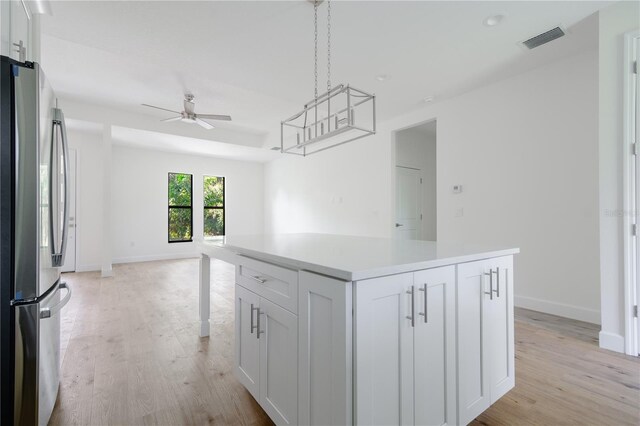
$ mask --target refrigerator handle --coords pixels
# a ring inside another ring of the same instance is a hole
[[[53,108],[53,128],[59,125],[62,142],[62,154],[64,167],[63,180],[64,194],[63,217],[63,225],[61,238],[60,251],[56,253],[57,248],[57,244],[52,244],[52,266],[59,267],[63,265],[65,257],[66,251],[69,216],[69,210],[68,206],[69,202],[68,177],[69,171],[69,161],[68,144],[64,114],[60,108]],[[50,190],[50,206],[53,206],[52,197],[53,191]],[[55,139],[55,136],[53,131],[52,135],[52,146]],[[53,225],[50,230],[54,235]],[[54,168],[54,162],[52,161],[51,167]],[[53,208],[50,208],[51,213],[53,216]],[[52,185],[53,179],[50,179],[50,185]],[[53,157],[53,145],[52,147],[52,159]]]
[[[40,310],[40,318],[43,319],[49,318],[54,315],[61,311],[61,310],[69,301],[71,297],[72,291],[70,286],[65,282],[59,282],[59,289],[66,289],[67,293],[63,299],[56,305],[50,308],[44,308]]]

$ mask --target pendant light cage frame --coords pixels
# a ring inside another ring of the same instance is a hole
[[[314,7],[314,99],[306,103],[301,111],[289,118],[281,122],[281,153],[285,153],[303,156],[312,154],[368,136],[376,134],[376,112],[375,95],[363,91],[348,85],[341,84],[332,88],[331,81],[331,0],[327,0],[327,92],[318,96],[318,7],[324,0],[308,0]]]
[[[368,136],[376,134],[376,105],[375,95],[363,91],[348,85],[341,84],[307,103],[302,111],[281,122],[281,152],[295,155],[306,156]]]

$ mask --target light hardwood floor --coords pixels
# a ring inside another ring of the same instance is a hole
[[[72,285],[74,293],[71,301],[63,312],[62,345],[64,352],[60,392],[50,425],[140,425],[153,424],[166,425],[239,424],[272,425],[271,421],[244,388],[234,379],[232,371],[233,349],[234,268],[223,262],[212,260],[212,327],[210,339],[198,339],[197,297],[198,281],[198,262],[194,259],[115,265],[113,278],[100,279],[98,273],[65,274],[64,279]],[[636,425],[640,424],[640,359],[598,349],[597,342],[598,326],[524,310],[516,310],[516,387],[475,421],[476,425]]]

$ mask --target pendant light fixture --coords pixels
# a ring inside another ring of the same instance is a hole
[[[342,84],[332,87],[331,80],[331,0],[326,0],[327,8],[327,92],[318,95],[318,8],[323,0],[309,0],[314,5],[314,98],[305,104],[303,109],[289,118],[281,122],[281,152],[304,156],[319,152],[358,139],[375,134],[376,130],[376,119],[375,96],[348,85]]]

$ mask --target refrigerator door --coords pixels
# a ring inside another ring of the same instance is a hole
[[[36,69],[13,65],[12,70],[14,81],[15,134],[14,139],[15,179],[14,208],[15,225],[14,232],[14,300],[31,300],[42,294],[39,288],[38,278],[40,241],[39,234],[40,204],[39,189],[40,185],[39,142],[38,127],[34,124],[38,122],[38,94],[39,90],[38,75]]]
[[[39,65],[34,64],[38,77],[38,135],[39,157],[39,196],[40,214],[38,231],[39,251],[39,271],[38,294],[42,295],[57,282],[60,276],[60,265],[56,263],[58,251],[54,245],[63,237],[64,219],[63,210],[66,205],[66,183],[63,178],[67,176],[66,170],[67,156],[63,155],[62,140],[60,133],[55,130],[59,126],[56,120],[55,95]]]
[[[60,273],[59,267],[55,265],[55,257],[54,239],[62,239],[64,201],[65,197],[64,166],[66,162],[63,153],[61,138],[56,136],[54,116],[55,108],[54,94],[38,64],[34,64],[33,68],[14,65],[13,70],[15,93],[15,159],[16,165],[15,188],[15,229],[14,300],[30,300],[43,295],[58,281]]]
[[[60,312],[69,300],[71,296],[71,288],[65,283],[59,283],[42,297],[39,302],[19,304],[13,307],[15,321],[15,350],[14,425],[47,425],[54,407],[59,387],[60,367]],[[61,292],[64,289],[68,290],[62,299]]]
[[[39,311],[38,303],[28,303],[30,304],[17,305],[13,307],[15,329],[14,362],[13,423],[15,425],[31,425],[36,424],[38,417],[38,333]]]
[[[38,420],[38,425],[47,425],[54,407],[58,392],[60,377],[60,311],[69,300],[71,296],[71,288],[62,281],[53,292],[44,299],[39,305],[39,355]],[[64,288],[68,291],[61,300],[61,292]]]

